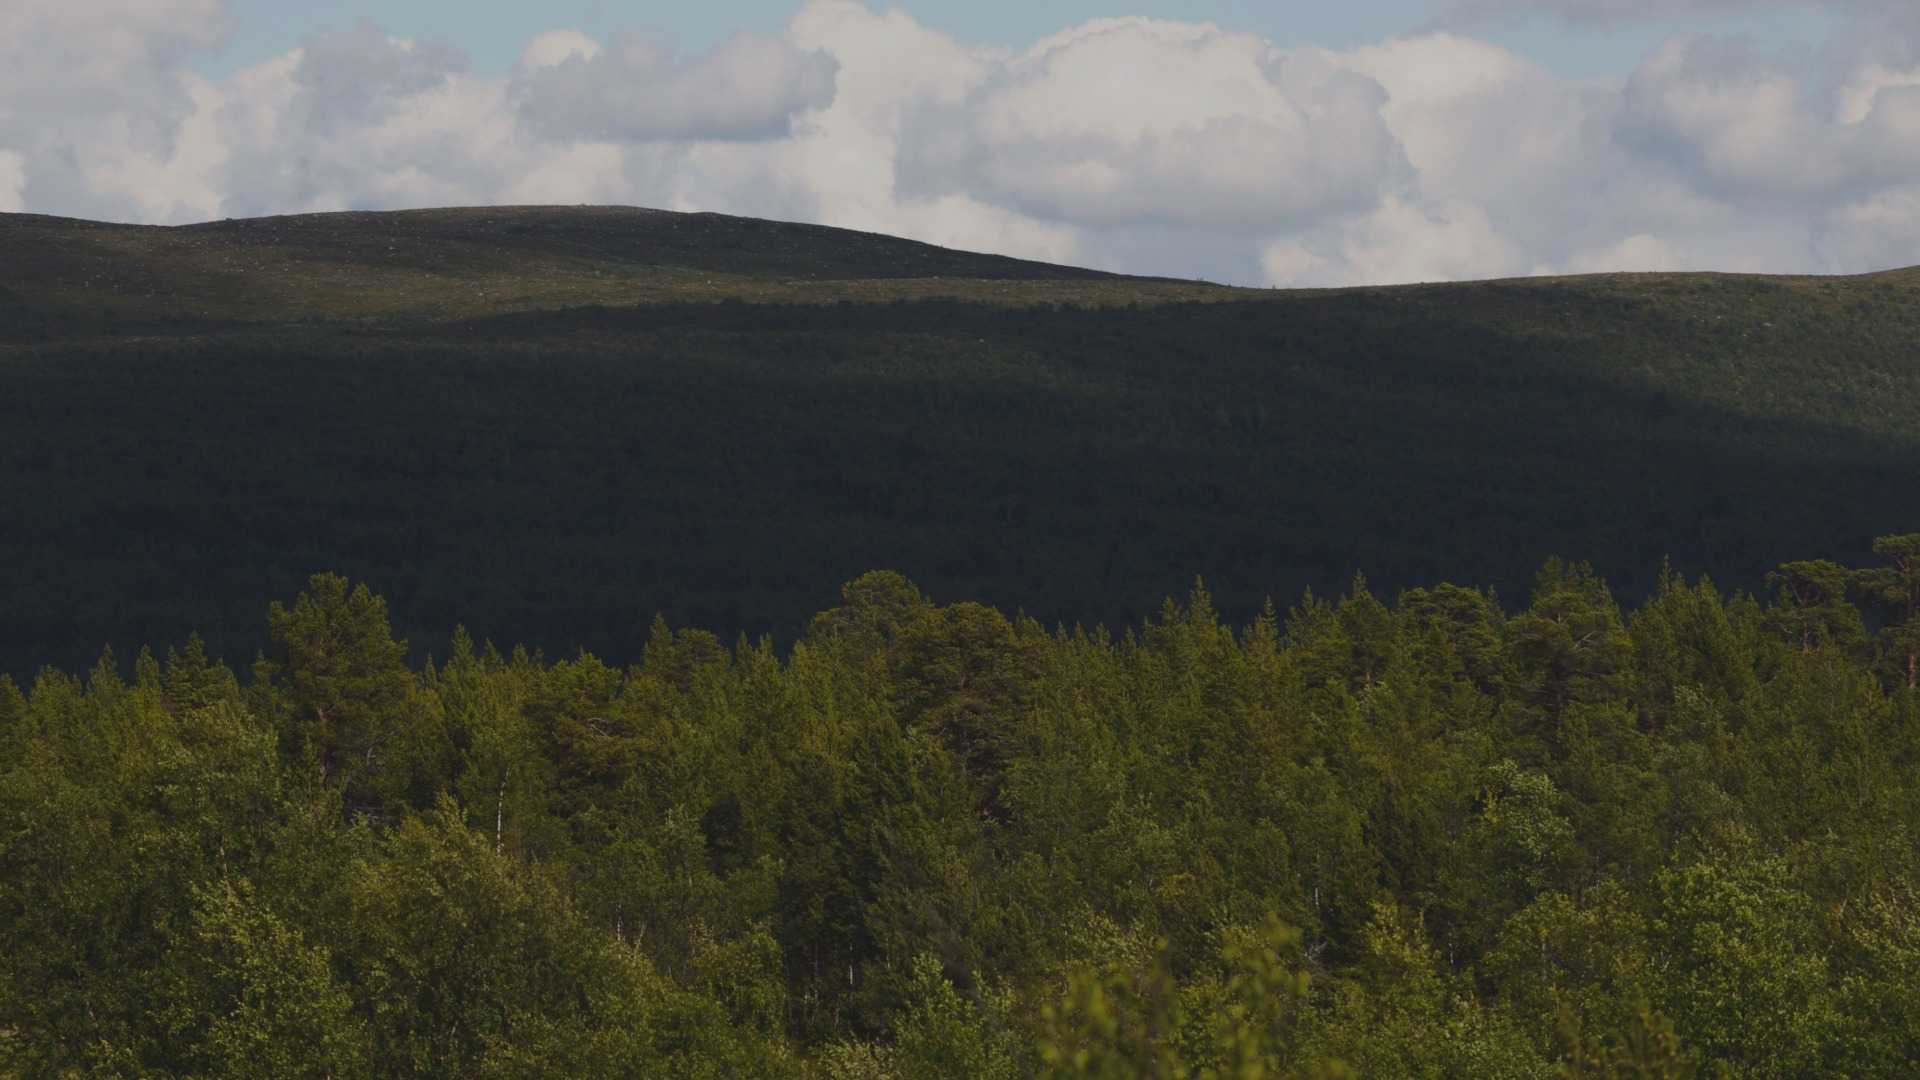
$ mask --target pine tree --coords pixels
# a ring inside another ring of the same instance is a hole
[[[371,810],[381,805],[378,781],[400,755],[399,737],[405,732],[414,683],[405,663],[406,644],[391,637],[386,604],[363,584],[351,586],[343,576],[317,573],[290,609],[275,601],[269,608],[269,630],[276,654],[257,669],[277,689],[289,712],[283,738],[292,750],[315,767],[322,782],[344,788],[350,809]]]
[[[1888,565],[1861,571],[1855,577],[1855,585],[1884,615],[1883,638],[1893,656],[1904,664],[1905,685],[1910,690],[1920,683],[1920,533],[1882,536],[1874,541],[1872,550],[1887,561]]]

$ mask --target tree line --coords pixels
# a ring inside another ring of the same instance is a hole
[[[638,664],[497,648],[461,632],[419,666],[369,587],[326,573],[267,611],[265,648],[243,673],[212,657],[199,638],[125,663],[110,652],[83,675],[47,668],[24,689],[0,675],[0,1071],[25,1075],[1066,1077],[1906,1075],[1920,1051],[1920,534],[1881,537],[1870,568],[1812,559],[1780,565],[1760,598],[1666,572],[1644,603],[1624,611],[1591,567],[1550,560],[1514,613],[1484,591],[1443,583],[1376,597],[1365,581],[1229,626],[1203,586],[1126,629],[1051,627],[974,602],[936,603],[896,572],[863,574],[788,649],[655,622]]]

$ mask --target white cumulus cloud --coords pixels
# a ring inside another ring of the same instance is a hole
[[[542,33],[533,38],[523,49],[518,62],[523,69],[534,70],[555,66],[575,58],[590,62],[600,55],[602,48],[597,40],[577,30],[561,29]]]
[[[637,34],[617,35],[605,48],[576,51],[555,63],[526,67],[515,85],[521,119],[535,132],[556,139],[591,138],[642,141],[684,139],[757,139],[787,135],[794,114],[832,101],[836,63],[824,52],[799,50],[785,40],[752,34],[735,35],[699,58],[680,59],[668,48]]]
[[[1405,158],[1380,115],[1386,96],[1378,82],[1310,53],[1286,53],[1251,35],[1138,18],[1097,21],[1042,42],[1021,56],[998,62],[968,97],[928,114],[906,139],[902,184],[908,191],[947,194],[970,193],[1048,220],[1100,227],[1169,222],[1206,227],[1272,226],[1367,210],[1406,172]]]
[[[1422,33],[1350,49],[1288,48],[1229,27],[1131,17],[1089,20],[1016,49],[965,41],[857,0],[811,0],[776,35],[740,35],[694,56],[633,33],[597,37],[560,27],[529,39],[509,72],[477,73],[454,47],[392,34],[370,22],[310,37],[288,52],[216,80],[195,73],[194,59],[220,46],[232,24],[222,0],[123,0],[115,5],[16,0],[0,6],[0,207],[154,223],[309,210],[514,202],[627,203],[799,219],[907,235],[937,243],[1134,272],[1262,284],[1329,285],[1626,269],[1864,270],[1920,261],[1920,17],[1870,2],[1835,40],[1793,56],[1768,55],[1741,41],[1692,36],[1662,43],[1625,79],[1569,79],[1467,33]],[[1517,5],[1624,18],[1634,5]]]
[[[25,163],[21,153],[10,151],[0,151],[0,212],[19,212],[26,209],[24,198],[25,176]]]

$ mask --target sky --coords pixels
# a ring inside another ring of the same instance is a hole
[[[1233,0],[974,0],[964,3],[785,0],[665,4],[580,0],[511,5],[435,0],[5,0],[0,3],[0,209],[160,224],[277,213],[509,203],[612,203],[747,214],[875,230],[953,246],[1141,273],[1290,288],[1634,269],[1844,273],[1920,263],[1920,4],[1912,0],[1390,0],[1345,3]]]
[[[1278,45],[1350,48],[1426,29],[1469,26],[1483,39],[1503,44],[1564,75],[1625,74],[1658,39],[1680,33],[1744,33],[1774,46],[1816,38],[1828,31],[1828,12],[1821,4],[1672,5],[1651,18],[1579,19],[1581,32],[1573,35],[1548,20],[1509,10],[1502,19],[1474,18],[1466,6],[1434,0],[1367,0],[1351,3],[1293,0],[1187,0],[1120,5],[1108,0],[917,0],[897,5],[923,26],[974,43],[1016,48],[1078,23],[1118,15],[1140,15],[1252,32]],[[635,28],[663,36],[682,49],[704,50],[739,32],[778,34],[798,8],[791,0],[731,0],[725,3],[638,3],[615,0],[556,0],[538,5],[463,2],[459,0],[391,0],[375,5],[356,0],[233,0],[234,34],[227,46],[200,59],[196,67],[210,74],[223,74],[292,48],[306,35],[372,18],[395,35],[456,43],[481,71],[509,70],[529,38],[555,27],[571,27],[596,37]]]

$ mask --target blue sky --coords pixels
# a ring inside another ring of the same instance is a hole
[[[640,3],[618,0],[553,0],[538,5],[449,0],[233,0],[236,33],[228,49],[200,60],[201,69],[220,74],[294,47],[303,36],[327,28],[344,28],[365,17],[396,33],[446,42],[466,52],[479,70],[505,70],[533,34],[568,26],[598,36],[617,30],[653,31],[687,50],[701,50],[738,31],[777,32],[798,6],[793,0],[729,0],[723,3]],[[935,2],[909,0],[900,5],[922,23],[969,40],[1016,46],[1093,17],[1132,14],[1211,23],[1262,34],[1279,44],[1346,48],[1439,25],[1455,25],[1447,4],[1426,0],[1363,0],[1359,2],[1224,0],[1115,4],[1097,0],[978,0]],[[1816,44],[1828,34],[1833,20],[1823,8],[1809,6],[1753,12],[1737,11],[1596,25],[1533,17],[1467,23],[1477,35],[1511,48],[1552,69],[1575,77],[1627,72],[1657,42],[1678,33],[1745,34],[1770,49]]]

